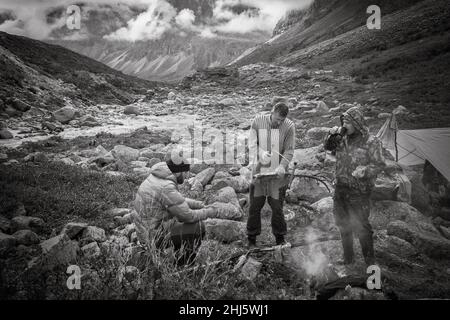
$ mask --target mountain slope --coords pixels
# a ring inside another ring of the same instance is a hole
[[[143,93],[155,84],[146,81],[125,75],[101,63],[61,47],[22,37],[0,32],[0,111],[8,110],[13,114],[12,109],[21,102],[49,110],[64,106],[67,100],[74,104],[116,103],[123,104],[133,102],[135,93]]]
[[[261,62],[267,62],[282,66],[311,70],[329,70],[334,76],[322,76],[325,82],[332,86],[335,97],[352,101],[366,102],[370,99],[384,105],[390,111],[399,105],[405,106],[422,120],[416,123],[402,123],[402,128],[423,128],[449,125],[450,113],[448,106],[450,102],[450,24],[450,7],[446,0],[396,1],[389,7],[388,3],[380,6],[382,11],[381,30],[369,30],[365,25],[368,14],[365,13],[367,1],[347,0],[339,0],[332,2],[316,1],[316,5],[322,3],[324,7],[297,12],[298,16],[294,19],[291,13],[291,24],[285,20],[287,31],[277,35],[268,43],[254,48],[234,62],[233,66],[241,66]],[[282,30],[283,20],[277,27]],[[323,9],[324,15],[317,14]],[[352,79],[350,84],[345,79]]]

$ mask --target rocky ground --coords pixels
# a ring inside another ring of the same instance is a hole
[[[1,270],[0,296],[5,299],[76,299],[99,298],[140,299],[214,299],[218,298],[249,299],[312,299],[323,284],[349,274],[365,274],[366,270],[357,244],[358,262],[348,269],[337,264],[343,253],[332,215],[332,192],[314,180],[295,178],[288,190],[285,211],[289,233],[287,241],[303,244],[293,249],[253,255],[237,269],[239,255],[245,253],[245,223],[248,213],[248,183],[238,162],[229,164],[195,163],[189,178],[181,188],[185,195],[211,203],[221,203],[220,218],[206,220],[207,240],[202,245],[194,269],[174,267],[172,253],[155,251],[139,259],[135,228],[131,220],[132,200],[139,185],[148,175],[152,165],[165,159],[167,153],[180,145],[186,146],[190,143],[184,134],[211,129],[233,132],[238,138],[244,136],[255,114],[269,109],[276,96],[285,96],[291,105],[291,117],[297,125],[295,164],[297,173],[318,174],[332,181],[334,159],[323,151],[321,142],[329,128],[338,124],[339,115],[349,107],[360,105],[365,111],[372,133],[376,133],[390,112],[395,111],[403,124],[418,121],[424,115],[377,96],[376,91],[325,70],[305,70],[259,64],[242,67],[237,72],[224,69],[211,73],[199,73],[185,80],[180,86],[152,89],[128,106],[99,105],[79,110],[74,107],[65,107],[54,112],[30,110],[21,117],[12,117],[1,122],[0,181],[1,190],[0,229]],[[391,162],[388,172],[378,178],[371,218],[375,230],[376,256],[382,271],[383,285],[380,292],[351,287],[337,292],[335,299],[450,298],[450,223],[444,211],[439,217],[432,214],[424,186],[420,186],[420,169],[404,170]],[[68,290],[67,285],[67,265],[79,265],[82,273],[82,290]],[[258,240],[261,245],[271,246],[274,242],[270,229],[270,210],[267,204],[263,211],[263,234]],[[394,191],[403,172],[414,182],[412,200],[403,193]],[[209,152],[215,142],[208,138],[200,144]],[[245,162],[245,157],[238,153],[235,157]],[[354,96],[348,94],[349,87],[356,92]]]

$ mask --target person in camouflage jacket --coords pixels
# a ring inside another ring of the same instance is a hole
[[[342,128],[335,127],[330,132],[325,141],[325,148],[336,155],[336,185],[334,197],[334,214],[336,223],[340,231],[344,254],[344,264],[350,264],[354,262],[353,241],[353,233],[358,236],[366,264],[370,265],[374,263],[373,232],[369,221],[370,209],[370,195],[374,187],[377,176],[386,166],[382,151],[382,143],[377,137],[370,135],[363,115],[359,108],[353,107],[341,116]],[[345,132],[339,136],[338,132]]]

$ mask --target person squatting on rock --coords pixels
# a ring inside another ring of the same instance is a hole
[[[283,204],[288,183],[288,176],[285,174],[289,164],[293,157],[295,144],[295,126],[293,122],[287,118],[289,111],[288,105],[282,101],[273,106],[271,113],[258,115],[253,121],[250,129],[249,146],[249,166],[252,176],[250,187],[250,200],[249,215],[247,223],[247,229],[248,243],[250,247],[256,246],[256,238],[261,232],[261,211],[267,199],[272,211],[271,223],[272,227],[272,231],[275,237],[277,245],[284,244],[287,228],[283,212]],[[265,181],[253,178],[257,173],[276,173],[276,179]]]
[[[150,176],[140,185],[135,198],[133,217],[139,242],[146,247],[150,247],[153,240],[159,250],[172,245],[177,252],[183,245],[185,253],[179,257],[179,264],[191,263],[196,256],[196,252],[205,234],[205,228],[202,221],[207,219],[216,217],[218,210],[214,207],[204,207],[202,202],[186,198],[178,191],[178,184],[182,184],[186,174],[190,169],[190,165],[181,159],[177,165],[171,160],[153,165]]]
[[[375,184],[376,176],[387,167],[382,153],[382,145],[380,140],[370,134],[363,115],[359,108],[353,107],[341,116],[341,128],[337,127],[332,128],[325,141],[324,148],[334,153],[336,157],[336,182],[334,198],[334,213],[336,224],[340,231],[344,255],[344,264],[352,264],[354,260],[353,241],[353,233],[358,236],[366,264],[371,265],[375,263],[372,226],[369,221],[370,209],[370,196]]]

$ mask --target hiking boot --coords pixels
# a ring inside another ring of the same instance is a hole
[[[247,248],[249,249],[253,249],[257,248],[256,239],[256,237],[248,237]]]
[[[276,245],[282,245],[286,244],[286,242],[284,236],[276,236]]]

